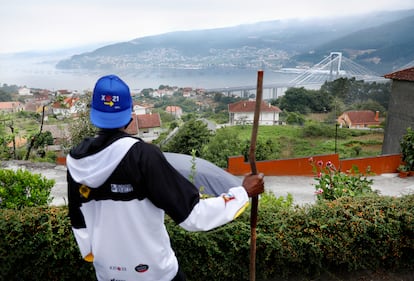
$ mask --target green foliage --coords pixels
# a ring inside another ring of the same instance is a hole
[[[401,142],[400,140],[400,145],[402,156],[402,160],[410,171],[414,171],[414,130],[413,130],[409,127],[407,130],[405,135],[403,135]]]
[[[379,102],[369,99],[369,100],[358,102],[353,104],[351,108],[355,110],[369,110],[374,112],[378,111],[379,113],[383,115],[386,111],[386,110]]]
[[[316,280],[320,274],[328,272],[332,276],[339,272],[382,269],[387,271],[414,270],[414,194],[397,198],[391,197],[344,197],[334,201],[325,201],[318,204],[292,207],[291,198],[276,197],[268,192],[259,197],[259,216],[257,228],[257,259],[256,273],[258,280],[280,280],[291,277],[295,280]],[[19,210],[1,210],[0,215],[0,230],[2,234],[0,238],[0,280],[50,280],[54,281],[77,280],[95,280],[92,264],[82,261],[72,233],[66,207],[33,207]],[[188,232],[179,227],[170,219],[166,217],[166,226],[181,267],[187,275],[189,281],[218,280],[248,280],[249,274],[250,227],[249,212],[247,211],[233,222],[208,232]]]
[[[278,280],[293,276],[307,277],[302,280],[316,279],[319,274],[329,271],[333,277],[337,272],[364,269],[374,270],[383,267],[390,270],[407,267],[412,269],[414,257],[414,242],[409,238],[413,233],[414,211],[412,207],[414,196],[404,198],[385,198],[375,197],[343,198],[329,203],[295,208],[287,208],[260,200],[259,217],[257,229],[257,277],[261,280]],[[249,218],[247,213],[232,223],[206,233],[187,233],[168,220],[167,228],[172,237],[173,246],[185,272],[191,272],[188,280],[248,280],[249,248]]]
[[[306,122],[304,126],[260,126],[258,136],[257,154],[263,156],[262,152],[267,151],[271,153],[264,156],[261,160],[268,160],[301,157],[309,157],[309,155],[315,155],[333,153],[335,145],[335,125],[322,123],[310,122]],[[244,126],[232,126],[219,129],[216,136],[213,136],[208,144],[208,150],[213,149],[210,156],[203,150],[201,155],[202,159],[207,157],[212,162],[222,167],[226,167],[227,159],[213,156],[213,153],[219,153],[219,155],[235,156],[244,155],[251,136],[252,125],[246,125]],[[351,157],[355,157],[354,143],[362,147],[359,156],[371,156],[380,154],[381,152],[377,145],[382,143],[383,133],[371,130],[362,130],[338,128],[337,135],[338,144],[337,142],[338,152],[342,158]],[[216,142],[215,139],[220,134],[224,134],[217,141],[217,150],[209,145]],[[232,143],[236,137],[240,144]],[[220,151],[226,151],[222,155]],[[265,147],[261,148],[262,143]],[[214,162],[219,159],[220,162]],[[230,147],[226,147],[227,143]]]
[[[40,114],[36,112],[26,111],[19,111],[16,113],[16,117],[21,118],[26,118],[36,120],[40,120],[41,116]]]
[[[279,153],[280,151],[277,144],[271,139],[270,138],[266,139],[259,137],[256,142],[256,144],[255,157],[257,161],[260,161],[279,158]],[[244,157],[247,162],[249,158],[250,145],[251,146],[250,140],[246,140],[244,141],[244,145],[242,148],[242,154]]]
[[[391,85],[388,81],[387,83],[365,82],[361,80],[357,80],[354,78],[340,78],[333,81],[327,82],[323,85],[321,87],[320,91],[328,94],[338,98],[342,101],[349,106],[355,103],[363,103],[369,101],[374,101],[378,103],[383,108],[388,108],[388,103],[391,92]]]
[[[350,136],[351,132],[349,129],[340,128],[336,128],[335,125],[332,125],[321,123],[310,122],[305,124],[303,128],[303,137],[322,137],[333,138],[336,136],[341,139],[344,139]]]
[[[311,98],[310,97],[307,90],[303,87],[299,88],[290,88],[286,91],[284,96],[282,96],[279,105],[280,103],[280,108],[285,111],[292,112],[297,112],[302,114],[306,114],[311,112],[311,110],[309,106]]]
[[[204,145],[202,150],[201,157],[215,164],[220,167],[225,168],[227,167],[227,161],[229,157],[237,155],[241,155],[241,141],[236,132],[228,130],[223,128],[216,131],[216,135],[212,136],[208,144]]]
[[[33,148],[39,149],[37,148],[43,148],[48,145],[53,145],[54,141],[53,137],[50,131],[45,131],[47,132],[42,132],[39,134],[35,136],[32,136],[36,139],[34,141]]]
[[[305,119],[303,115],[299,113],[295,112],[286,112],[286,123],[290,125],[302,125],[305,123]]]
[[[5,83],[0,86],[0,91],[9,95],[13,94],[18,93],[19,86],[12,84],[14,85],[9,85]],[[7,100],[3,100],[6,101],[11,101],[11,99]]]
[[[353,151],[354,149],[355,155],[355,156],[359,156],[361,151],[362,151],[362,147],[359,145],[354,145],[356,146],[352,146]]]
[[[12,95],[1,89],[0,90],[0,102],[12,101]]]
[[[26,170],[20,169],[15,171],[7,169],[0,169],[0,209],[20,209],[27,206],[41,206],[49,204],[51,201],[50,192],[56,181],[47,179],[39,174],[33,174]]]
[[[341,197],[352,197],[378,194],[372,190],[373,180],[366,177],[359,171],[358,167],[354,166],[351,171],[347,173],[337,170],[333,163],[329,161],[325,163],[321,160],[314,162],[313,158],[310,158],[309,160],[315,174],[315,180],[318,182],[315,185],[315,193],[319,201],[324,200],[335,200]]]
[[[272,103],[277,103],[282,110],[290,112],[296,112],[301,114],[305,114],[313,112],[319,112],[321,113],[330,111],[332,108],[333,95],[328,92],[319,90],[309,90],[303,87],[299,88],[291,88],[286,91],[284,96],[283,96],[277,101]]]
[[[83,139],[87,137],[93,137],[98,130],[90,121],[89,113],[90,111],[88,107],[83,107],[82,104],[90,104],[91,100],[91,95],[83,95],[77,105],[78,117],[71,122],[69,127],[70,135],[71,136],[69,141],[63,145],[65,150],[69,150],[70,148],[80,144]]]
[[[200,120],[196,120],[192,119],[184,124],[179,130],[172,140],[165,145],[162,149],[164,151],[179,153],[190,155],[192,150],[196,150],[198,154],[202,149],[203,145],[208,144],[211,134],[207,126],[204,122]]]
[[[53,281],[74,280],[97,280],[91,264],[87,263],[82,260],[71,229],[68,215],[67,214],[67,208],[32,207],[19,210],[2,210],[0,213],[0,229],[2,234],[0,238],[0,280],[49,280]]]

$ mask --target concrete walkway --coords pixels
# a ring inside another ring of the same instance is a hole
[[[265,185],[266,189],[272,191],[277,196],[285,196],[289,193],[292,194],[295,204],[301,205],[315,202],[316,198],[314,194],[316,181],[313,177],[283,176],[279,176],[277,177],[265,177]],[[368,178],[373,180],[372,190],[378,190],[380,195],[393,196],[400,196],[410,194],[414,194],[414,177],[400,178],[397,173],[385,174],[369,177]]]
[[[298,176],[269,176],[265,178],[265,189],[272,192],[277,196],[282,196],[286,197],[288,193],[292,194],[295,204],[303,205],[309,203],[314,203],[316,198],[314,194],[316,181],[312,177]],[[16,169],[21,168],[26,169],[33,173],[38,173],[49,179],[53,179],[56,181],[55,185],[52,189],[51,194],[53,198],[52,205],[63,205],[67,204],[66,167],[49,163],[33,163],[26,161],[7,161],[1,163],[2,168]],[[394,196],[400,196],[410,194],[414,194],[414,177],[400,178],[396,173],[368,177],[373,179],[373,189],[378,190],[381,195]]]

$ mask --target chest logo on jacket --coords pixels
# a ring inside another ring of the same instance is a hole
[[[128,193],[133,191],[133,188],[131,184],[111,184],[111,192],[116,193]]]

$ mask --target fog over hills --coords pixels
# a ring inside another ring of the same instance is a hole
[[[122,42],[104,46],[93,51],[73,56],[57,63],[57,68],[64,69],[74,69],[120,71],[140,71],[155,68],[179,69],[252,68],[263,67],[274,70],[286,67],[311,66],[324,58],[332,51],[341,51],[347,57],[375,72],[382,74],[390,72],[414,59],[414,34],[412,30],[414,23],[414,10],[375,13],[363,16],[325,19],[293,20],[277,20],[217,29],[175,32],[139,38],[126,42]]]

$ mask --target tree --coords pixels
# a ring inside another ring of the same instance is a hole
[[[257,162],[258,161],[268,160],[273,159],[277,159],[279,156],[279,150],[270,138],[267,139],[259,138],[257,140],[255,154]],[[245,161],[248,161],[249,157],[248,159],[250,148],[250,140],[245,140],[243,144],[242,151],[242,155],[244,155]]]
[[[333,100],[333,96],[329,93],[321,90],[308,90],[307,92],[309,96],[309,103],[310,101],[309,107],[311,111],[311,112],[320,113],[324,113],[330,111],[331,111],[331,105]]]
[[[381,104],[384,108],[388,108],[388,104],[391,91],[391,82],[383,83],[378,83],[374,82],[370,83],[362,80],[357,80],[354,78],[340,78],[333,81],[325,82],[321,87],[321,91],[326,92],[337,98],[341,99],[345,104],[349,106],[356,102],[360,103],[371,99]]]
[[[381,113],[382,114],[384,114],[386,110],[380,103],[371,99],[368,100],[353,104],[352,108],[356,110],[370,110],[375,112],[377,111]]]
[[[221,129],[217,130],[215,135],[211,138],[208,144],[204,145],[202,150],[201,157],[213,163],[222,168],[226,168],[228,163],[227,161],[228,157],[233,156],[242,155],[242,149],[241,142],[239,138],[237,133],[233,131],[226,130],[226,127]]]
[[[0,102],[11,101],[12,101],[12,97],[10,93],[8,93],[5,91],[1,89],[0,90]]]
[[[329,93],[335,97],[337,97],[343,100],[347,97],[350,90],[350,86],[351,82],[348,78],[342,78],[342,77],[332,81],[328,82],[328,81],[324,83],[321,87],[321,90],[325,92]],[[352,79],[355,80],[355,78]]]
[[[85,137],[91,137],[95,135],[98,129],[91,123],[89,116],[90,111],[86,104],[90,104],[91,100],[91,95],[83,95],[80,99],[75,106],[77,107],[78,117],[71,123],[69,127],[70,135],[70,139],[65,145],[65,149],[78,145]]]
[[[196,156],[199,157],[203,146],[209,142],[211,134],[207,126],[203,121],[191,119],[187,122],[180,128],[178,132],[167,145],[162,148],[165,151],[185,154],[192,155],[192,150],[196,150]]]
[[[310,95],[309,95],[307,90],[303,87],[299,88],[290,88],[286,91],[284,96],[281,98],[280,103],[280,108],[287,111],[292,112],[298,112],[302,114],[306,114],[310,112],[310,108],[311,100]]]
[[[303,125],[305,123],[305,119],[304,116],[298,113],[294,112],[286,112],[287,116],[286,119],[286,123],[290,125]]]

